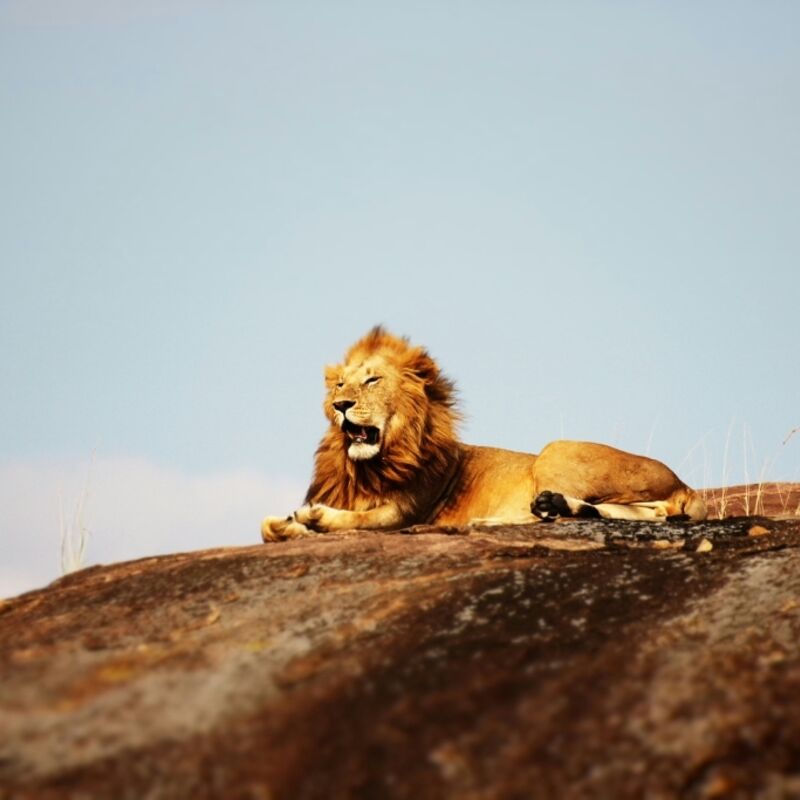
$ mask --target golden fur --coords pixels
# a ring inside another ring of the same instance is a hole
[[[342,364],[326,368],[324,412],[330,424],[316,452],[314,475],[303,506],[290,517],[266,517],[261,528],[265,542],[317,532],[357,529],[395,529],[419,523],[466,524],[473,522],[528,522],[560,516],[599,516],[634,519],[663,519],[674,514],[705,519],[703,500],[662,463],[600,444],[564,441],[550,442],[538,455],[464,444],[457,439],[458,412],[455,407],[454,387],[425,350],[376,327],[349,349]]]

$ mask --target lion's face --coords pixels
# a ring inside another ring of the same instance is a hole
[[[380,453],[387,439],[391,439],[394,427],[396,406],[394,399],[400,389],[400,373],[392,363],[378,354],[336,367],[331,367],[326,372],[327,395],[325,403],[325,414],[342,432],[348,456],[353,460],[360,461],[372,459]]]
[[[318,450],[318,464],[323,472],[337,462],[326,460],[328,455],[345,453],[350,460],[379,468],[382,476],[396,484],[409,479],[427,460],[443,461],[454,445],[457,413],[454,409],[454,387],[423,348],[411,346],[406,339],[394,337],[378,325],[349,349],[342,364],[325,368],[326,392],[324,411],[332,426]]]

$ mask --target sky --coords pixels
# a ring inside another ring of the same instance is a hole
[[[426,346],[460,388],[465,441],[536,452],[551,438],[598,440],[660,458],[696,487],[800,476],[800,379],[798,356],[800,281],[800,5],[786,0],[682,2],[370,2],[147,0],[0,0],[0,543],[0,598],[43,585],[61,574],[61,537],[84,527],[89,532],[84,565],[206,547],[256,543],[262,516],[289,512],[301,502],[322,431],[323,369],[377,322]]]

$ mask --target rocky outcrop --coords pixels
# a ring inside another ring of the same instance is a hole
[[[761,482],[750,484],[704,490],[703,494],[709,510],[709,516],[715,518],[724,518],[751,515],[768,515],[775,518],[800,518],[800,483]]]
[[[800,521],[747,517],[692,525],[594,521],[468,529],[419,528],[392,534],[359,532],[276,544],[188,553],[85,570],[0,605],[0,797],[5,798],[551,798],[800,797]]]

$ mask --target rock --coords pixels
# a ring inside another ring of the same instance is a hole
[[[708,507],[710,517],[721,518],[752,515],[767,515],[774,518],[797,518],[800,514],[800,483],[763,482],[751,484],[703,490],[703,495]]]
[[[292,542],[182,554],[85,570],[0,605],[0,798],[280,798],[787,797],[800,796],[800,522],[742,518],[696,524],[587,521],[532,525],[319,536]],[[756,524],[768,529],[762,536],[747,535]]]

